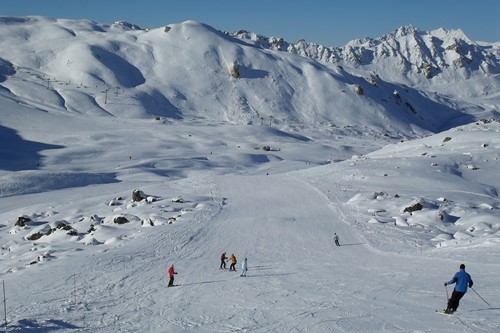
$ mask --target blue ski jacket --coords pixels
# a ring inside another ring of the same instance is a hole
[[[460,269],[454,276],[451,280],[446,283],[449,285],[455,283],[456,283],[455,288],[456,291],[466,293],[467,291],[467,287],[472,287],[473,283],[470,274],[466,273],[464,269]]]

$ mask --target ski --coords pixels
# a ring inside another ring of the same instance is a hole
[[[434,311],[438,314],[440,314],[448,316],[454,315],[451,313],[447,313],[443,310],[436,310]]]

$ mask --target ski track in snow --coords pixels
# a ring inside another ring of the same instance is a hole
[[[308,170],[276,175],[219,175],[204,172],[176,181],[175,187],[195,189],[198,194],[209,197],[189,218],[170,225],[142,229],[128,234],[127,241],[115,247],[105,247],[92,254],[93,260],[82,259],[83,251],[63,254],[54,251],[55,259],[68,261],[68,265],[55,267],[58,271],[53,272],[50,263],[39,267],[35,274],[57,276],[49,285],[39,285],[31,274],[17,275],[20,289],[25,286],[25,298],[10,300],[10,317],[19,321],[10,330],[23,332],[30,327],[51,328],[71,332],[114,332],[118,331],[177,332],[195,331],[236,332],[320,332],[327,331],[350,332],[457,332],[494,332],[499,326],[495,309],[487,309],[475,295],[467,293],[458,312],[454,317],[429,319],[435,309],[446,305],[441,280],[450,278],[449,266],[454,267],[456,262],[447,257],[441,259],[431,252],[420,255],[414,246],[395,253],[376,249],[373,245],[384,245],[390,229],[365,223],[369,217],[348,201],[360,193],[362,184],[346,172],[339,174],[326,170],[311,174]],[[471,271],[478,285],[494,294],[500,290],[492,281],[483,286],[500,267],[496,265],[483,265],[488,272]],[[223,251],[237,254],[237,272],[219,271],[218,255]],[[176,265],[178,287],[167,288],[166,268],[171,262]],[[248,278],[239,278],[240,262],[245,257],[249,258]],[[332,238],[333,232],[339,233],[342,246],[336,248]],[[150,185],[147,192],[158,193],[164,185]],[[409,233],[411,243],[415,237]],[[483,310],[473,313],[470,309]],[[23,318],[31,318],[28,324]]]
[[[305,209],[310,202],[324,201],[325,197],[315,189],[293,178],[241,176],[234,180],[220,179],[218,192],[227,196],[227,203],[213,216],[198,216],[190,223],[189,232],[182,226],[168,234],[167,239],[188,237],[179,248],[165,239],[156,239],[152,247],[156,252],[183,262],[179,275],[180,287],[169,289],[158,283],[156,264],[164,266],[163,260],[149,263],[151,267],[139,267],[114,283],[108,282],[105,286],[83,296],[86,311],[103,313],[99,323],[83,323],[90,330],[136,330],[134,316],[147,316],[153,319],[146,331],[165,330],[171,332],[202,328],[206,331],[235,332],[268,332],[347,331],[380,332],[403,331],[413,326],[416,332],[425,318],[417,318],[412,322],[407,322],[413,309],[422,298],[434,297],[413,287],[413,280],[420,278],[419,270],[412,272],[398,270],[398,258],[390,256],[384,262],[386,273],[377,272],[371,280],[366,277],[372,275],[370,261],[380,260],[363,241],[358,239],[344,219],[353,217],[351,208],[341,205],[342,199],[334,196],[334,203],[314,206],[325,208],[313,212]],[[239,278],[238,273],[217,270],[216,253],[225,248],[233,248],[234,253],[251,253],[248,278]],[[265,238],[281,234],[267,231],[276,224],[280,227],[289,226],[298,237],[278,236],[276,249],[259,248],[259,244],[270,244]],[[114,312],[111,319],[106,316],[106,307],[115,307],[122,302],[134,306],[121,315]],[[329,229],[342,235],[341,241],[353,243],[336,248],[332,245],[331,234],[323,232]],[[126,288],[129,278],[140,276],[144,286],[141,290],[131,291]],[[296,209],[283,211],[280,201],[285,198],[293,202]],[[195,244],[193,253],[182,253],[186,241]],[[441,332],[450,332],[461,327],[444,323]],[[244,187],[249,191],[242,197],[239,190],[231,191],[233,184]],[[247,220],[241,221],[241,209],[254,214]],[[267,191],[268,187],[279,183],[281,191]],[[484,324],[473,328],[477,331],[488,331]],[[466,319],[459,318],[455,321],[467,327]],[[198,232],[209,223],[208,234]],[[129,267],[142,259],[134,256]],[[354,290],[342,287],[355,284]],[[312,256],[325,259],[311,261]],[[399,310],[406,314],[399,319]],[[281,243],[280,238],[293,241]],[[347,188],[338,183],[335,188]],[[396,298],[401,304],[392,304]],[[205,288],[210,288],[213,292],[207,293]],[[228,234],[227,238],[215,236]]]
[[[234,332],[320,332],[327,331],[350,332],[425,332],[493,332],[499,327],[492,314],[480,317],[465,309],[485,309],[471,292],[464,298],[462,307],[455,317],[428,321],[435,307],[445,306],[442,291],[428,286],[426,281],[443,279],[440,259],[424,256],[394,254],[373,249],[358,231],[366,217],[347,201],[359,191],[346,176],[321,179],[308,178],[306,171],[288,175],[252,176],[244,175],[206,176],[193,177],[188,181],[202,193],[211,193],[212,203],[194,214],[191,220],[180,222],[154,232],[133,234],[124,248],[107,249],[79,267],[73,267],[75,274],[55,281],[51,286],[37,286],[35,282],[30,282],[26,299],[12,310],[18,319],[26,310],[40,327],[51,327],[54,316],[65,323],[58,330],[72,332],[114,332],[118,331],[177,332],[195,331]],[[218,270],[218,254],[223,251],[236,254],[238,259],[237,272]],[[167,289],[166,266],[174,262],[177,272],[176,281],[180,286]],[[249,259],[248,278],[239,277],[240,262],[246,255]],[[336,248],[332,238],[333,232],[339,233],[342,246]],[[51,269],[48,265],[40,269],[40,274]]]

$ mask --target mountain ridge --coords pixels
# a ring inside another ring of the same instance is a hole
[[[446,79],[453,79],[447,68],[451,67],[451,70],[464,69],[464,73],[454,79],[466,79],[480,71],[485,74],[492,75],[500,73],[500,49],[497,43],[476,42],[467,37],[465,33],[459,29],[448,30],[441,28],[428,32],[420,30],[410,25],[400,27],[391,33],[375,38],[366,37],[361,39],[355,39],[340,47],[330,47],[301,40],[291,44],[281,38],[262,36],[242,30],[231,34],[239,38],[252,40],[265,48],[293,53],[322,62],[345,66],[368,67],[364,70],[375,72],[387,79],[386,74],[381,69],[380,63],[375,60],[379,58],[394,57],[402,64],[401,69],[404,73],[411,73],[426,79],[431,79],[440,75],[446,75]],[[422,83],[426,81],[418,80],[407,80],[402,76],[390,77],[400,82]]]
[[[122,22],[105,25],[86,20],[53,19],[42,17],[10,18],[3,17],[0,22],[3,26],[0,59],[1,84],[5,96],[44,110],[74,114],[137,118],[163,117],[174,119],[203,119],[238,124],[258,124],[268,120],[271,124],[296,131],[305,126],[309,128],[369,130],[376,135],[403,138],[417,137],[469,122],[480,117],[495,115],[497,94],[485,103],[482,99],[487,92],[484,87],[494,92],[500,83],[494,75],[483,75],[484,82],[474,83],[477,94],[477,103],[462,104],[458,95],[439,95],[423,89],[417,84],[407,84],[411,80],[394,81],[390,76],[398,77],[402,71],[398,66],[412,68],[417,66],[393,57],[383,58],[391,64],[380,63],[377,70],[369,67],[324,63],[313,58],[264,48],[254,41],[222,32],[208,25],[194,21],[171,24],[161,28],[144,30],[133,24]],[[418,36],[418,29],[406,27],[393,35]],[[361,49],[374,40],[351,42],[349,47]],[[395,40],[392,36],[377,40],[377,46]]]

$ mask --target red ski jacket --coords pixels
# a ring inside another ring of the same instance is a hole
[[[169,277],[172,278],[176,272],[175,273],[174,268],[172,265],[168,270]]]

